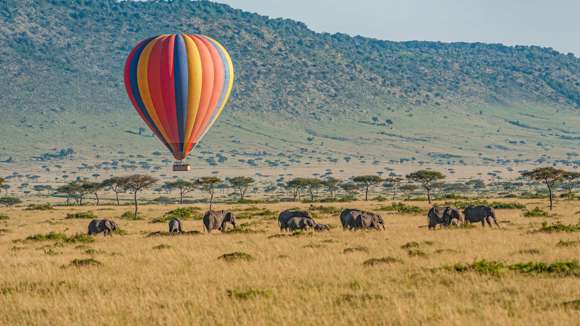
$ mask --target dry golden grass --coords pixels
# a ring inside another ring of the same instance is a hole
[[[19,208],[0,210],[11,218],[0,223],[0,288],[0,325],[133,325],[142,324],[165,325],[294,325],[344,325],[359,324],[418,325],[435,324],[458,325],[577,325],[580,315],[578,304],[562,304],[580,299],[580,278],[572,276],[532,275],[510,272],[495,276],[472,272],[460,273],[439,268],[458,263],[469,263],[482,259],[513,263],[533,261],[549,262],[579,259],[580,245],[557,245],[561,240],[578,241],[580,233],[530,233],[545,220],[576,224],[579,218],[580,202],[559,202],[553,218],[523,218],[521,210],[498,210],[502,229],[476,228],[427,231],[423,215],[383,214],[388,229],[383,232],[343,232],[336,215],[322,214],[319,221],[336,227],[329,232],[296,236],[278,236],[276,220],[259,218],[238,220],[256,233],[206,234],[166,237],[145,237],[149,232],[166,231],[166,224],[152,224],[147,221],[175,207],[163,206],[143,206],[144,221],[124,221],[117,218],[126,208],[107,207],[57,208],[52,211],[25,211]],[[55,245],[55,241],[20,241],[31,235],[52,231],[73,234],[86,232],[87,220],[65,220],[66,213],[84,211],[93,210],[98,216],[115,219],[128,234],[109,237],[98,236],[93,243],[70,243]],[[365,208],[372,210],[390,203],[360,202],[343,204],[322,204],[326,206]],[[287,203],[257,206],[277,212],[284,208],[309,205]],[[255,259],[217,259],[222,255],[236,252],[249,254]],[[184,221],[184,230],[201,230],[201,222]],[[520,201],[530,208],[546,206],[543,201]],[[238,211],[253,205],[240,205],[233,208]],[[377,257],[375,265],[363,263]],[[413,203],[427,209],[426,203]]]

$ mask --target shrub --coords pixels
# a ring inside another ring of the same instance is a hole
[[[357,252],[361,252],[368,253],[369,251],[370,250],[366,247],[362,246],[357,246],[359,247],[350,247],[343,250],[343,253],[346,254]]]
[[[13,206],[21,203],[22,202],[19,198],[15,197],[0,197],[0,205],[5,206]]]
[[[91,211],[87,211],[89,212],[68,213],[65,218],[66,219],[95,219],[98,217]]]
[[[44,211],[53,209],[53,207],[50,203],[47,203],[43,204],[31,204],[26,207],[25,210]]]
[[[395,212],[402,214],[418,214],[424,211],[419,207],[398,202],[399,203],[394,203],[389,206],[384,206],[379,208],[380,211]]]
[[[141,215],[142,214],[139,214],[135,215],[135,213],[131,211],[126,211],[128,212],[124,212],[120,217],[120,219],[129,220],[141,220],[143,219]]]
[[[419,249],[411,249],[407,251],[407,254],[412,257],[426,257],[427,255],[427,253]]]
[[[38,234],[32,235],[26,238],[26,240],[31,241],[55,241],[67,243],[90,243],[95,241],[94,238],[85,234],[76,234],[70,237],[63,233],[51,232],[46,234]]]
[[[543,210],[537,207],[533,209],[534,210],[524,212],[524,217],[547,217],[549,214]]]
[[[243,289],[228,289],[226,292],[229,297],[234,299],[243,300],[253,299],[259,297],[268,298],[272,296],[271,290],[266,289],[248,288]]]
[[[572,247],[580,245],[580,240],[571,240],[573,241],[560,240],[557,244],[556,246],[561,247]]]
[[[453,266],[449,269],[459,272],[468,272],[473,271],[482,274],[499,275],[501,272],[505,271],[506,267],[503,263],[494,261],[481,260],[475,262],[471,264],[460,263]]]
[[[559,261],[549,264],[542,262],[532,262],[515,264],[508,267],[512,270],[515,270],[524,273],[529,273],[540,274],[538,273],[555,274],[561,276],[580,276],[580,264],[578,264],[578,261]]]
[[[392,257],[384,257],[380,258],[372,258],[365,261],[363,263],[364,266],[374,266],[382,264],[402,263],[402,260]]]
[[[491,207],[495,209],[524,209],[527,207],[520,203],[514,202],[516,203],[489,202],[486,200],[460,200],[456,201],[450,202],[445,202],[444,205],[451,206],[455,207],[459,209],[463,209],[469,206],[478,206],[482,205]]]
[[[409,242],[405,244],[402,246],[400,247],[403,249],[417,248],[421,245],[417,242],[413,241],[414,242]]]
[[[78,233],[74,235],[66,238],[64,241],[67,243],[91,243],[95,241],[96,240],[92,237],[86,234],[80,233]]]
[[[182,220],[186,219],[190,219],[194,217],[194,213],[200,209],[196,207],[181,207],[183,208],[178,208],[165,213],[162,217],[155,218],[150,221],[150,223],[166,223],[175,218]]]
[[[70,262],[69,266],[72,267],[81,268],[79,267],[96,266],[100,266],[104,265],[100,262],[92,258],[88,258],[86,259],[74,259],[74,260]]]
[[[542,222],[542,227],[535,232],[539,232],[549,233],[560,232],[579,232],[580,230],[580,225],[567,225],[560,223],[562,222],[557,222],[551,225],[546,222],[544,222],[543,224]]]
[[[157,250],[168,249],[173,248],[169,245],[165,244],[162,244],[155,246],[151,249]]]
[[[8,216],[4,214],[0,214],[0,220],[9,220],[9,217]]]
[[[219,260],[223,260],[227,262],[244,261],[252,261],[256,259],[252,256],[246,253],[242,252],[232,252],[234,253],[230,253],[224,254],[218,257]]]

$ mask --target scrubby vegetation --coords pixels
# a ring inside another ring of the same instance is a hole
[[[541,228],[536,231],[537,232],[553,233],[556,232],[580,232],[580,224],[574,225],[563,224],[559,222],[558,222],[551,224],[545,222],[543,222]]]
[[[35,211],[41,211],[52,210],[53,208],[53,206],[51,204],[47,203],[43,204],[31,204],[26,207],[26,210]]]
[[[470,264],[460,263],[448,268],[449,269],[458,272],[476,272],[482,274],[487,274],[497,276],[509,270],[529,274],[549,274],[559,276],[580,276],[580,264],[576,261],[560,261],[552,263],[536,262],[532,262],[511,264],[495,261],[480,260]]]
[[[68,219],[94,219],[98,218],[95,214],[94,212],[90,211],[86,212],[84,212],[68,213],[65,218]]]
[[[524,212],[524,216],[527,217],[545,217],[549,216],[549,213],[537,207],[536,208]]]
[[[382,206],[378,208],[378,210],[383,211],[392,212],[396,212],[402,214],[417,214],[422,213],[425,211],[418,206],[408,205],[404,203],[397,202],[399,203],[394,203],[389,206]]]
[[[223,260],[227,262],[244,261],[251,261],[255,260],[255,258],[249,254],[242,252],[233,252],[231,253],[227,253],[222,255],[218,257],[219,260]]]

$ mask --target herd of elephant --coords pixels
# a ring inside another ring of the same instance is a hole
[[[481,223],[484,227],[486,222],[491,228],[492,222],[499,227],[493,207],[483,206],[470,206],[464,209],[463,216],[458,209],[450,207],[434,206],[427,213],[429,229],[434,229],[439,225],[446,227],[468,223]],[[278,223],[281,231],[315,230],[320,232],[331,230],[329,225],[317,223],[308,211],[300,210],[285,210],[279,214]],[[385,220],[379,215],[374,213],[356,209],[344,209],[340,215],[340,220],[344,230],[363,230],[368,229],[385,230]],[[207,211],[203,217],[203,224],[206,232],[218,231],[225,232],[229,223],[236,228],[236,219],[233,212],[223,211]],[[114,221],[106,219],[94,219],[88,225],[88,235],[95,235],[99,233],[110,235],[119,228]],[[169,233],[183,233],[182,222],[176,218],[172,218],[168,224]]]

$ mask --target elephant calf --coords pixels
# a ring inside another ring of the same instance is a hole
[[[305,230],[313,228],[317,225],[315,221],[313,219],[304,217],[293,217],[286,223],[286,227],[291,231],[301,230]]]
[[[95,235],[99,233],[103,233],[105,237],[106,236],[108,235],[112,237],[112,232],[117,231],[118,227],[115,222],[105,219],[100,220],[96,219],[94,219],[89,223],[88,228],[88,234],[91,235]]]
[[[171,220],[170,220],[168,225],[169,227],[169,233],[181,233],[183,232],[182,228],[182,224],[180,220],[175,218]]]
[[[447,227],[452,224],[461,224],[462,220],[461,213],[457,209],[450,207],[433,206],[428,213],[428,225],[429,229],[436,229],[437,226],[440,225]]]
[[[213,230],[218,230],[225,233],[226,229],[227,223],[231,223],[234,228],[236,227],[236,222],[235,217],[233,213],[221,210],[223,211],[207,211],[203,217],[203,222],[206,230],[209,234]]]
[[[473,223],[481,222],[481,223],[484,228],[486,223],[492,228],[492,222],[499,228],[499,224],[497,223],[496,216],[494,208],[486,206],[470,206],[464,209],[464,213],[466,222]]]
[[[280,227],[280,231],[287,231],[289,230],[288,223],[289,220],[296,217],[300,218],[304,218],[313,219],[307,211],[293,210],[286,210],[282,212],[281,212],[278,219],[278,223]]]
[[[326,224],[317,224],[314,226],[314,230],[318,232],[329,231],[330,231],[330,226]]]

